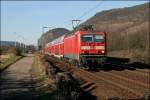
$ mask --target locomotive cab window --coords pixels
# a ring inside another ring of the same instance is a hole
[[[104,36],[99,34],[95,34],[93,38],[94,38],[94,42],[104,42]]]
[[[81,41],[84,42],[92,42],[93,40],[93,35],[82,35],[81,37]]]
[[[104,35],[102,34],[85,34],[87,35],[82,35],[81,37],[81,41],[84,42],[104,42]]]

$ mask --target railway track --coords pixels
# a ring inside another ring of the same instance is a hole
[[[129,73],[133,73],[137,75],[140,74],[141,76],[148,77],[150,74],[150,70],[148,69],[137,69],[139,68],[135,69],[135,68],[128,65],[120,64],[106,64],[106,66],[109,66],[116,67],[116,66],[121,68],[128,69],[126,71]]]
[[[108,80],[114,82],[116,85],[116,82],[118,86],[121,86],[121,88],[127,89],[132,92],[136,92],[137,95],[142,96],[141,94],[145,92],[145,91],[149,91],[149,87],[148,84],[143,83],[139,81],[134,80],[123,77],[112,73],[106,72],[99,72],[101,73],[96,73],[96,75],[100,77],[100,76],[104,78],[106,80]]]
[[[141,72],[134,70],[136,71],[127,70],[128,73],[132,73],[136,75],[139,75],[145,77],[149,77],[150,75],[150,73],[145,73]]]
[[[144,83],[138,80],[134,80],[123,76],[121,76],[118,74],[111,73],[107,72],[102,72],[98,73],[95,74],[101,74],[99,75],[103,74],[114,78],[114,79],[118,79],[124,81],[126,81],[128,83],[135,83],[135,84],[140,86],[146,88],[148,87],[148,83]]]
[[[149,84],[150,78],[149,80],[150,77],[146,75],[142,75],[138,73],[133,73],[133,71],[127,71],[129,70],[121,71],[123,72],[112,70],[114,71],[109,71],[109,73],[111,73],[120,77],[121,78],[123,78],[134,81],[138,81],[142,84]],[[131,78],[131,76],[132,76],[132,77]]]
[[[112,76],[108,76],[108,74],[106,77],[106,74],[102,75],[102,74],[95,73],[91,73],[84,70],[79,70],[81,71],[80,74],[81,76],[81,73],[86,76],[85,80],[91,81],[95,82],[96,86],[101,86],[104,88],[100,88],[104,90],[102,91],[106,91],[104,93],[109,90],[110,91],[106,94],[105,95],[104,97],[106,98],[109,94],[109,93],[113,95],[110,96],[116,95],[115,96],[122,98],[122,97],[127,99],[131,99],[137,97],[141,97],[142,95],[140,92],[136,91],[135,90],[130,88],[126,86],[123,86],[125,85],[117,82],[120,80],[116,79],[114,80],[116,81],[112,80],[115,78],[112,78]],[[115,91],[116,93],[114,93]],[[117,95],[115,94],[117,93]]]
[[[119,72],[110,72],[112,71],[106,72],[102,71],[98,72],[92,72],[78,68],[74,66],[72,66],[61,61],[56,58],[51,57],[47,57],[47,60],[51,62],[54,66],[59,68],[60,69],[64,71],[69,71],[74,77],[79,78],[80,78],[85,81],[81,86],[82,87],[84,87],[86,91],[90,91],[93,94],[99,97],[99,96],[104,99],[111,97],[117,97],[125,99],[135,99],[143,97],[145,93],[149,91],[150,88],[148,82],[149,84],[149,80],[147,80],[148,76],[149,77],[146,73],[146,78],[144,73],[142,77],[141,74],[137,74],[137,72],[135,73],[139,76],[138,77],[133,73],[131,71],[131,73],[127,71],[124,73],[117,71]],[[131,76],[133,75],[134,77]],[[86,87],[88,88],[85,88]]]
[[[150,69],[136,69],[137,72],[146,73],[150,73]]]

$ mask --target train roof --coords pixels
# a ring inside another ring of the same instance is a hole
[[[104,31],[96,30],[75,30],[77,31],[73,31],[67,34],[66,33],[66,37],[73,35],[79,32],[87,32],[90,33],[88,32],[94,33],[95,32],[99,32],[106,33]]]
[[[50,42],[52,44],[57,44],[63,42],[65,35],[63,35]]]

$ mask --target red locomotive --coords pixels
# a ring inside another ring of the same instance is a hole
[[[70,60],[74,62],[80,66],[86,66],[90,64],[100,63],[102,64],[105,58],[106,52],[107,54],[106,47],[106,33],[104,32],[99,31],[95,31],[91,30],[92,31],[86,30],[88,31],[83,30],[79,30],[75,32],[73,33],[75,34],[64,35],[56,39],[49,43],[45,46],[45,53],[59,57],[65,58]]]

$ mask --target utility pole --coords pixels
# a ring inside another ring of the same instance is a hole
[[[40,41],[43,43],[40,43],[39,47],[41,50],[41,46],[43,48],[45,44],[46,41],[45,41],[42,37]],[[43,26],[42,29],[42,34],[44,34],[44,29],[46,28],[50,28],[48,29],[52,28],[48,26]]]

